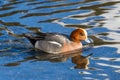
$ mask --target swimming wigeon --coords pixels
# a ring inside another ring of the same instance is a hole
[[[81,41],[86,40],[87,40],[87,31],[85,29],[79,28],[80,29],[76,29],[70,34],[70,38],[63,34],[57,33],[39,33],[39,35],[35,37],[34,37],[30,35],[25,34],[24,36],[29,39],[32,44],[35,48],[35,49],[45,52],[55,54],[57,54],[69,52],[75,50],[79,50],[79,49],[81,50],[83,46],[81,42]]]

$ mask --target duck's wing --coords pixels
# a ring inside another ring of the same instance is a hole
[[[68,37],[63,34],[55,33],[51,33],[47,34],[47,36],[45,38],[46,40],[51,41],[55,41],[62,44],[63,45],[65,43],[69,43],[70,41]]]
[[[33,38],[36,40],[42,40],[51,41],[55,41],[62,44],[67,43],[69,43],[69,39],[67,35],[58,33],[40,33],[35,37]]]
[[[49,53],[55,54],[60,53],[62,46],[62,44],[58,42],[54,41],[44,41],[46,40],[42,41],[44,40],[40,40],[36,42],[35,47],[38,51],[39,50]]]

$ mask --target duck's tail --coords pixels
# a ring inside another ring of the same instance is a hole
[[[23,36],[29,40],[32,44],[34,46],[37,40],[32,36],[27,34],[23,34]]]
[[[46,33],[38,32],[40,33],[36,33],[33,37],[33,35],[25,34],[22,35],[27,38],[33,45],[34,46],[37,40],[44,40],[47,34]]]

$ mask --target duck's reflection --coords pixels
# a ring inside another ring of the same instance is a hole
[[[72,58],[72,63],[76,64],[74,68],[84,69],[88,69],[88,65],[90,64],[89,59],[88,57],[92,55],[92,53],[87,56],[77,55],[73,57]]]
[[[40,61],[44,61],[57,62],[63,62],[67,60],[69,58],[63,55],[61,55],[57,54],[59,55],[55,54],[51,54],[43,52],[39,53],[37,53],[35,57],[36,59]]]
[[[73,52],[65,54],[53,55],[55,54],[38,54],[36,57],[37,59],[45,61],[46,60],[52,62],[63,62],[70,58],[71,58],[71,62],[75,64],[74,68],[77,69],[75,68],[79,69],[77,68],[82,69],[88,69],[88,65],[90,64],[89,59],[89,58],[92,54],[91,52],[89,55],[85,56],[82,55],[82,51],[78,52],[73,53]]]
[[[3,65],[6,66],[10,66],[8,67],[12,66],[16,66],[21,65],[19,64],[30,60],[33,62],[39,61],[43,61],[58,62],[64,62],[68,60],[70,58],[71,58],[71,62],[75,64],[75,67],[74,68],[84,69],[88,69],[88,67],[89,61],[88,56],[92,55],[91,54],[87,56],[82,56],[81,52],[72,53],[66,54],[60,54],[58,55],[54,54],[50,54],[42,52],[38,53],[36,53],[36,55],[29,57],[25,58],[22,60],[10,63]]]
[[[54,54],[46,53],[41,51],[37,51],[36,56],[37,59],[43,61],[57,62],[66,62],[64,61],[69,60],[67,59],[75,56],[78,55],[82,54],[81,53],[81,51],[79,50],[75,50],[73,51],[67,52],[59,54]]]

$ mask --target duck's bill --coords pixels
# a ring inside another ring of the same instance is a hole
[[[94,44],[94,41],[90,38],[85,39],[87,40],[82,41],[83,46],[84,45],[89,44]]]
[[[86,50],[94,46],[94,41],[90,38],[87,39],[83,41],[82,40],[83,50]]]

